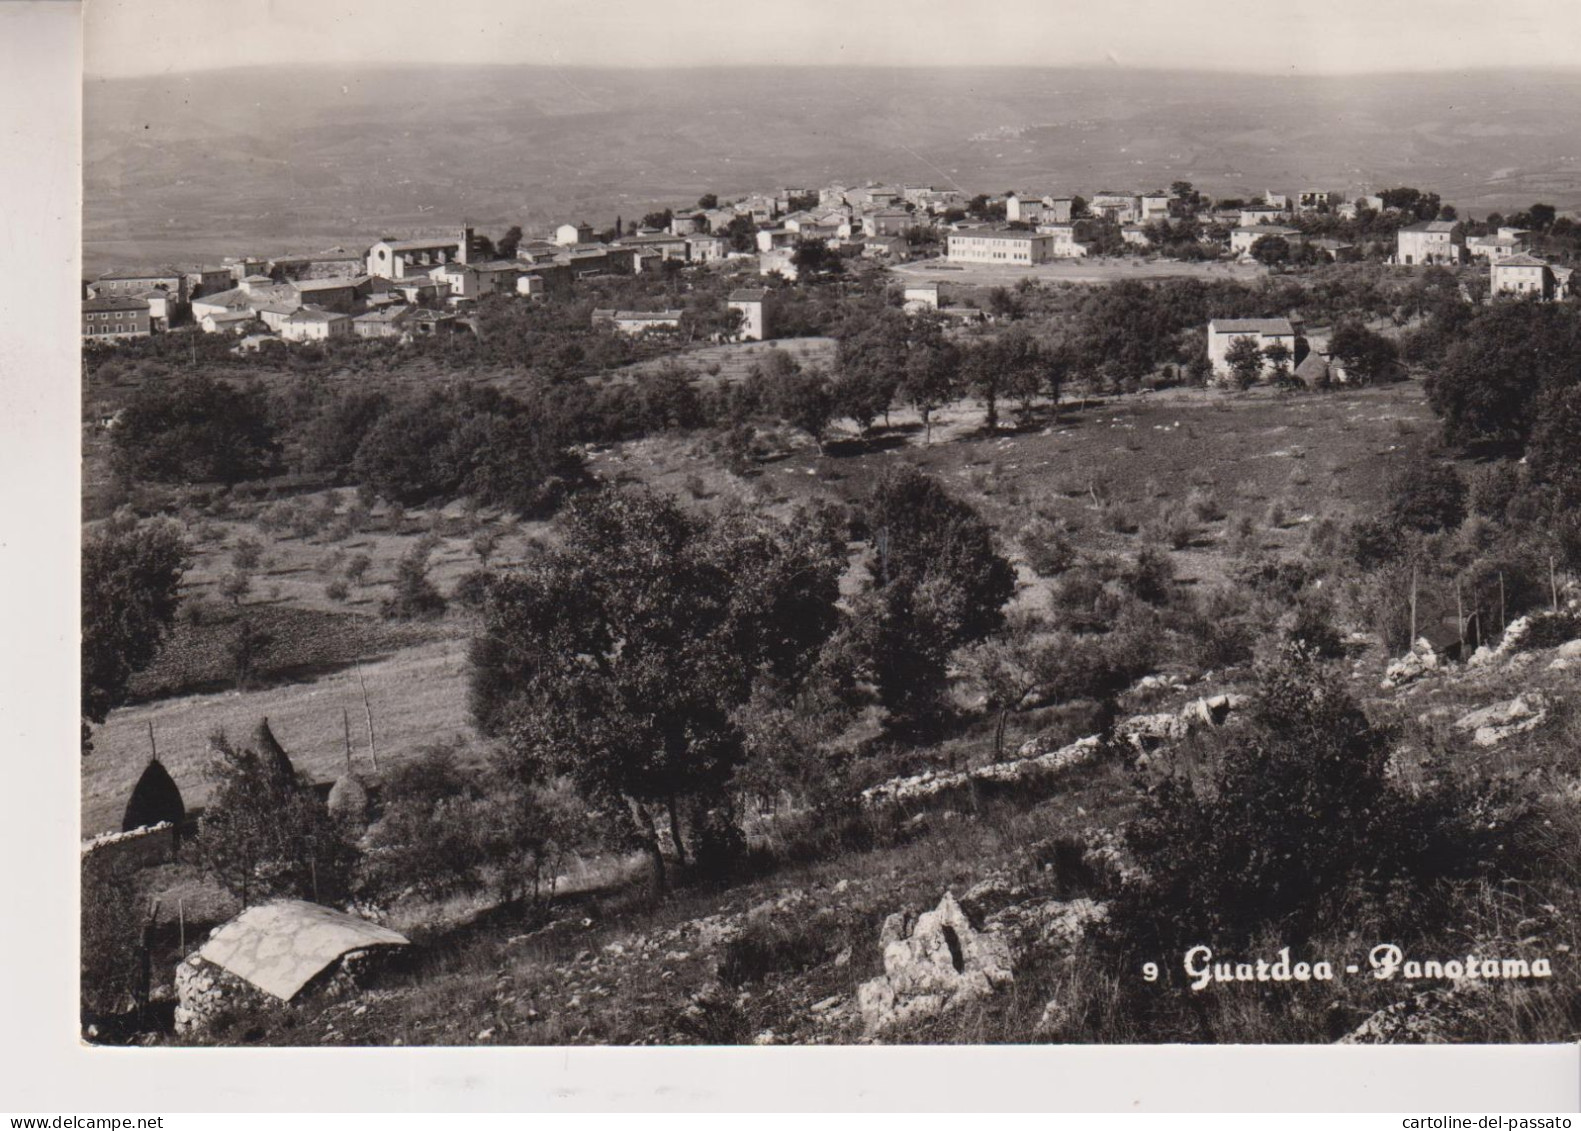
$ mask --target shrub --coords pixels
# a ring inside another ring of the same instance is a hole
[[[1177,504],[1166,504],[1150,527],[1150,535],[1156,540],[1174,550],[1184,550],[1192,544],[1197,534],[1197,528],[1189,510]]]
[[[1125,582],[1130,592],[1139,599],[1151,605],[1161,605],[1167,603],[1173,593],[1175,578],[1173,564],[1167,553],[1153,546],[1144,546],[1125,575]]]
[[[231,557],[233,566],[239,571],[251,571],[257,569],[261,563],[263,547],[261,543],[255,539],[244,536],[237,539],[233,547]]]
[[[1433,461],[1418,461],[1400,473],[1395,479],[1388,519],[1394,526],[1423,533],[1432,533],[1442,530],[1455,530],[1466,516],[1466,488],[1453,467],[1445,463]]]
[[[1147,878],[1128,887],[1115,907],[1112,938],[1131,954],[1159,954],[1207,940],[1220,952],[1246,946],[1263,929],[1275,931],[1282,942],[1297,948],[1320,931],[1362,918],[1384,931],[1429,925],[1440,880],[1478,875],[1484,862],[1497,862],[1506,832],[1470,818],[1476,800],[1445,784],[1412,796],[1392,788],[1386,773],[1392,738],[1370,723],[1337,676],[1301,646],[1288,646],[1262,670],[1245,731],[1221,734],[1217,760],[1209,773],[1168,776],[1144,796],[1141,814],[1125,831],[1125,841]]]
[[[360,586],[365,584],[366,575],[372,564],[371,558],[365,553],[358,553],[351,558],[346,565],[345,576],[351,582]]]
[[[107,853],[86,856],[82,863],[80,938],[80,1000],[84,1016],[113,1014],[124,1010],[142,988],[140,953],[143,917],[133,877],[109,865]]]
[[[1519,640],[1515,650],[1522,651],[1555,647],[1581,637],[1581,613],[1565,610],[1541,613],[1530,616],[1526,631]]]
[[[1193,487],[1187,495],[1186,506],[1199,522],[1215,522],[1223,519],[1226,513],[1219,501],[1216,494],[1211,488]]]
[[[1046,519],[1038,518],[1022,527],[1017,539],[1028,564],[1039,577],[1058,577],[1074,564],[1077,554],[1074,544],[1051,522]]]
[[[214,792],[201,820],[197,844],[203,867],[245,905],[276,896],[331,903],[348,895],[358,853],[315,794],[309,781],[287,771],[288,764],[268,751],[233,745],[220,733],[211,739]]]
[[[759,916],[750,919],[741,934],[725,945],[718,963],[718,975],[721,982],[735,988],[762,981],[774,975],[793,975],[823,961],[827,954],[826,933],[816,921],[794,920],[788,923],[777,917]]]
[[[344,580],[337,579],[328,583],[325,588],[325,594],[329,599],[339,602],[347,600],[349,596],[349,587]]]
[[[438,616],[444,612],[447,602],[428,576],[428,550],[425,538],[414,545],[397,563],[393,594],[381,604],[381,616],[387,619],[405,620]]]

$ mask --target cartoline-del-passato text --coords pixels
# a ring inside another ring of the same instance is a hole
[[[1372,977],[1379,980],[1440,980],[1477,979],[1498,980],[1552,978],[1551,961],[1547,958],[1495,958],[1471,954],[1446,960],[1434,959],[1421,960],[1407,957],[1398,945],[1381,943],[1370,951],[1366,963]],[[1210,947],[1199,945],[1186,950],[1182,965],[1192,991],[1201,991],[1214,984],[1238,982],[1282,982],[1331,981],[1336,978],[1336,966],[1328,960],[1293,961],[1289,947],[1281,949],[1273,960],[1263,958],[1247,961],[1216,961]],[[1156,981],[1159,971],[1152,962],[1142,967],[1145,980]],[[1362,968],[1357,964],[1347,964],[1338,969],[1346,975],[1359,974]]]

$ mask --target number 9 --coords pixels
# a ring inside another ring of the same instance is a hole
[[[1153,962],[1145,962],[1142,967],[1143,978],[1148,982],[1153,982],[1157,981],[1159,974],[1159,970],[1157,964]]]

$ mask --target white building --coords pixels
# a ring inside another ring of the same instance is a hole
[[[727,304],[730,309],[740,311],[742,316],[738,336],[741,340],[762,341],[769,337],[766,314],[767,290],[760,288],[746,288],[732,291],[728,297]]]
[[[920,283],[909,283],[904,287],[903,298],[904,309],[910,314],[926,310],[938,310],[941,305],[941,285],[935,282],[924,282]]]
[[[1569,269],[1553,267],[1546,261],[1527,254],[1518,254],[1493,262],[1490,273],[1491,294],[1519,297],[1534,297],[1546,300],[1564,298],[1568,294],[1571,273]]]
[[[594,242],[594,233],[592,227],[585,223],[566,223],[557,227],[553,241],[560,246],[570,246]]]
[[[354,331],[352,318],[345,314],[309,307],[302,307],[286,317],[277,330],[284,340],[294,342],[318,341],[351,336]]]
[[[400,240],[382,239],[369,248],[366,259],[366,273],[370,276],[391,279],[400,279],[415,275],[427,275],[435,268],[454,261],[467,263],[473,239],[473,228],[463,227],[455,238],[446,237]]]
[[[1068,258],[1085,257],[1088,253],[1088,246],[1077,241],[1075,225],[1068,223],[1059,223],[1051,224],[1045,223],[1038,228],[1039,232],[1051,237],[1051,253],[1053,258]]]
[[[1053,237],[1046,233],[1001,229],[977,228],[951,232],[947,236],[947,257],[951,262],[1002,265],[1012,264],[1029,265],[1047,262],[1053,258]]]
[[[1466,260],[1466,250],[1462,224],[1455,221],[1435,220],[1418,223],[1399,229],[1397,236],[1397,251],[1396,262],[1401,265],[1458,264]]]
[[[1230,243],[1232,252],[1238,255],[1250,255],[1257,241],[1267,237],[1278,236],[1293,244],[1299,241],[1302,235],[1298,229],[1274,224],[1261,224],[1233,229],[1230,234]]]
[[[1251,338],[1262,351],[1277,342],[1286,346],[1291,356],[1290,365],[1294,367],[1299,325],[1288,318],[1271,319],[1227,319],[1210,321],[1207,330],[1208,356],[1214,373],[1222,378],[1232,374],[1226,356],[1231,345],[1237,338]],[[1263,374],[1267,373],[1271,367],[1265,360]]]

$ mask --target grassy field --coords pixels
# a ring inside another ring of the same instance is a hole
[[[148,725],[153,725],[160,756],[190,806],[205,804],[209,792],[205,770],[208,737],[217,729],[244,741],[263,716],[299,769],[318,781],[334,780],[345,767],[343,711],[349,712],[355,758],[360,772],[371,769],[362,697],[356,669],[348,668],[307,681],[251,691],[180,696],[119,709],[95,735],[95,751],[82,762],[82,821],[85,836],[119,826],[126,800],[148,757]],[[465,642],[455,638],[414,647],[362,665],[381,768],[428,744],[467,733]]]
[[[1165,259],[1126,258],[1070,259],[1024,267],[969,264],[956,266],[941,259],[930,259],[895,266],[892,270],[903,282],[940,282],[971,286],[1011,286],[1025,279],[1044,284],[1064,283],[1101,284],[1127,280],[1152,280],[1170,278],[1196,278],[1226,281],[1248,281],[1267,275],[1266,267],[1253,263],[1212,262],[1196,263]]]

